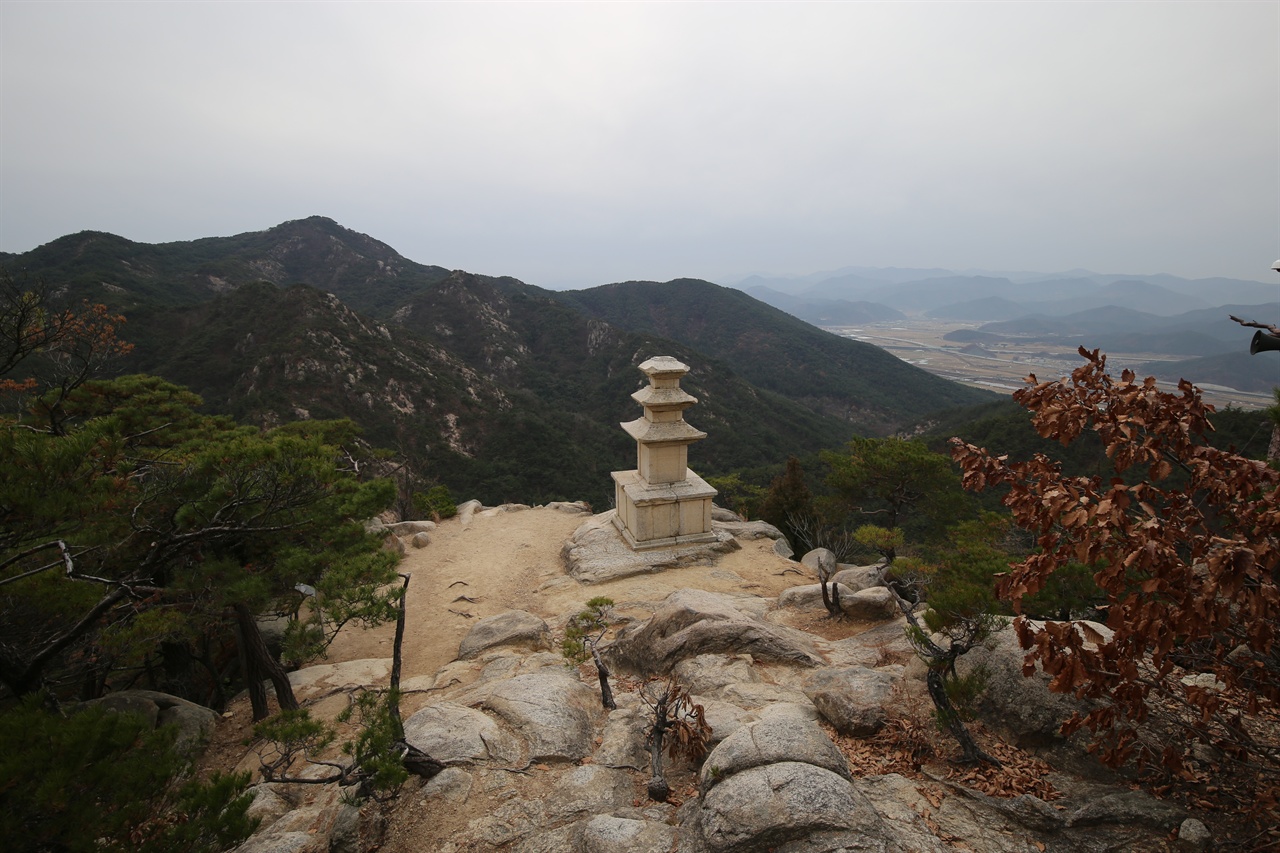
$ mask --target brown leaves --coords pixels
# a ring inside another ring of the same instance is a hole
[[[1159,701],[1161,713],[1185,734],[1247,761],[1242,770],[1264,788],[1280,786],[1280,744],[1247,719],[1280,712],[1280,660],[1274,648],[1280,616],[1280,471],[1205,444],[1213,410],[1188,381],[1179,383],[1177,394],[1162,392],[1151,377],[1140,382],[1126,369],[1117,383],[1106,372],[1105,355],[1080,348],[1086,362],[1067,380],[1029,384],[1013,396],[1031,412],[1039,434],[1069,442],[1088,428],[1097,434],[1118,475],[1140,465],[1147,482],[1063,477],[1059,466],[1039,456],[1017,463],[954,440],[952,456],[961,466],[966,487],[1008,486],[1005,502],[1018,525],[1037,535],[1040,551],[1014,566],[998,583],[998,593],[1019,607],[1021,598],[1040,589],[1072,560],[1097,567],[1095,581],[1110,603],[1108,625],[1116,634],[1108,643],[1096,630],[1077,631],[1068,623],[1048,623],[1038,628],[1022,618],[1016,622],[1020,644],[1030,650],[1024,672],[1030,675],[1036,662],[1052,677],[1051,688],[1102,702],[1079,723],[1108,738],[1102,756],[1113,763],[1133,757],[1161,758],[1128,727],[1146,721]],[[1231,690],[1183,690],[1181,678],[1196,680],[1211,673]]]
[[[824,721],[821,725],[847,758],[851,772],[858,777],[896,773],[922,782],[942,775],[947,781],[999,797],[1016,797],[1026,793],[1049,801],[1062,796],[1047,779],[1051,769],[1046,763],[1005,742],[976,723],[972,731],[984,750],[999,759],[1003,766],[984,764],[959,766],[945,761],[952,748],[933,721],[904,714],[891,717],[880,731],[868,738],[858,738],[841,734]],[[934,809],[940,808],[947,792],[930,785],[923,785],[918,790]]]

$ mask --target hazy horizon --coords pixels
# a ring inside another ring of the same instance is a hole
[[[749,274],[801,276],[847,266],[1054,271],[1085,269],[1267,282],[1280,247],[1280,3],[570,3],[462,4],[34,2],[7,0],[0,11],[0,251],[23,252],[68,233],[98,229],[147,244],[228,236],[319,213],[387,243],[412,260],[561,288],[693,276],[731,285]]]

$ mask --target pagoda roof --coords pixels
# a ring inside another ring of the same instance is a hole
[[[687,443],[706,438],[707,434],[695,428],[683,420],[671,422],[656,423],[643,418],[622,424],[622,428],[636,441],[648,444],[657,443]]]
[[[677,387],[673,388],[656,388],[651,385],[634,392],[631,397],[643,406],[650,408],[685,408],[693,405],[698,402],[697,398]]]
[[[689,373],[689,367],[673,357],[669,356],[655,356],[641,363],[639,369],[651,377],[675,375],[680,376]]]

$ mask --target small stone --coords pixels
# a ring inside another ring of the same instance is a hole
[[[1185,853],[1201,853],[1212,848],[1212,835],[1206,826],[1199,819],[1189,818],[1182,822],[1179,828],[1176,849]]]

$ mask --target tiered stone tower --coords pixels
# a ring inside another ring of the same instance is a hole
[[[680,389],[680,378],[689,372],[688,366],[669,356],[657,356],[642,363],[639,368],[650,379],[650,386],[631,395],[644,409],[644,417],[620,426],[637,441],[637,470],[611,472],[616,488],[616,515],[613,521],[629,545],[636,550],[642,550],[716,541],[711,524],[712,499],[718,492],[687,467],[688,445],[707,436],[683,420],[683,410],[697,403],[697,399]]]

